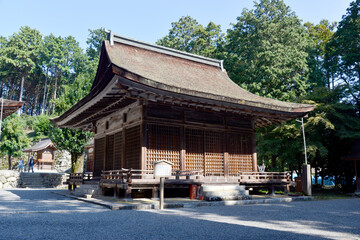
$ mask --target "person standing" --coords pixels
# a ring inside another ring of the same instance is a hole
[[[31,168],[32,172],[33,174],[34,172],[33,168],[34,164],[34,159],[32,155],[28,162],[28,171],[29,173]]]
[[[23,172],[24,162],[25,161],[20,158],[19,163],[18,161],[18,166],[19,172]]]

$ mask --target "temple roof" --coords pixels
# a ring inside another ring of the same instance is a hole
[[[7,99],[3,99],[3,113],[2,117],[3,119],[7,117],[17,111],[23,106],[24,102],[20,101],[9,100]],[[1,107],[1,97],[0,99],[0,109]]]
[[[35,152],[43,150],[47,148],[51,148],[56,149],[56,148],[52,141],[48,138],[43,138],[45,139],[42,139],[33,146],[28,149],[23,150],[23,152]]]
[[[215,109],[217,111],[227,111],[242,114],[246,114],[257,119],[255,124],[262,126],[276,123],[304,116],[315,108],[311,105],[285,102],[259,96],[246,91],[231,80],[223,68],[222,61],[203,57],[160,46],[150,44],[111,34],[110,40],[104,42],[97,74],[93,83],[91,91],[87,96],[62,115],[54,120],[59,126],[78,128],[82,128],[86,125],[130,103],[135,99],[146,99],[147,101],[162,102],[192,106]]]

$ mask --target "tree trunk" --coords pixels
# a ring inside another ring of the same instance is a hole
[[[25,80],[24,76],[22,76],[21,83],[20,94],[19,101],[22,101],[24,86],[24,80]],[[21,107],[18,111],[18,116],[20,116],[21,112]]]
[[[47,67],[46,76],[44,89],[43,98],[43,102],[41,110],[41,114],[44,114],[45,111],[46,97],[47,84],[48,80],[48,71],[49,71]]]
[[[5,79],[1,78],[1,86],[0,93],[0,97],[3,98],[4,82],[4,80]]]
[[[39,96],[38,98],[39,95],[37,91],[35,93],[35,98],[31,113],[32,117],[34,114],[34,110],[35,112],[36,115],[37,104],[38,106],[38,102]]]
[[[53,96],[53,100],[57,99],[56,98],[57,90],[57,82],[58,80],[56,76],[55,78],[54,89]],[[52,113],[56,112],[55,111],[55,105],[53,102],[52,107]]]
[[[76,167],[79,155],[76,153],[71,153],[71,172],[74,173],[75,173],[76,169]]]
[[[9,153],[8,158],[8,163],[9,167],[8,170],[11,170],[12,168],[11,160],[11,156]]]

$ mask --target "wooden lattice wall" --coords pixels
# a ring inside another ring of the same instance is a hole
[[[94,143],[95,147],[94,152],[95,156],[94,161],[94,176],[99,176],[101,175],[101,171],[104,170],[105,151],[105,137],[97,139],[95,139]]]
[[[153,169],[153,162],[161,160],[165,160],[173,163],[174,164],[172,168],[174,170],[180,170],[180,128],[178,127],[167,126],[153,125],[147,125],[147,140],[146,165],[147,170]]]
[[[140,155],[141,150],[140,137],[140,126],[138,125],[139,126],[132,127],[125,130],[125,162],[124,160],[125,166],[123,167],[127,168],[140,169],[140,159],[141,153]]]
[[[253,162],[251,139],[251,133],[228,133],[201,129],[189,128],[185,128],[184,133],[184,140],[180,138],[181,127],[178,127],[150,124],[147,129],[147,134],[146,169],[153,169],[152,162],[164,159],[174,163],[173,170],[179,170],[181,165],[180,161],[181,157],[181,141],[183,141],[184,151],[184,170],[204,170],[205,175],[223,176],[225,173],[225,153],[228,148],[228,169],[230,175],[234,175],[241,171],[253,171]]]
[[[185,134],[185,147],[186,151],[185,158],[185,166],[186,170],[203,170],[205,167],[204,145],[204,132],[203,130],[193,129],[186,129]]]
[[[252,164],[253,160],[251,140],[251,133],[229,133],[229,143],[228,147],[229,153],[229,175],[237,175],[239,171],[244,172],[250,172],[255,171]]]
[[[206,131],[204,136],[205,140],[205,152],[204,150],[205,158],[205,175],[215,175],[220,176],[224,175],[224,157],[223,142],[224,138],[222,133],[218,132],[216,132]]]

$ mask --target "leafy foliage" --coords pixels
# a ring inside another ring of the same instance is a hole
[[[79,156],[83,153],[84,147],[88,142],[90,138],[92,135],[88,132],[80,130],[76,130],[64,128],[54,128],[52,132],[51,133],[50,137],[52,140],[56,145],[58,149],[66,150],[70,152],[71,156],[71,171],[74,172],[76,171],[76,167]]]
[[[107,36],[108,34],[104,28],[98,28],[100,29],[90,30],[89,28],[89,36],[86,42],[88,44],[88,48],[86,50],[87,55],[91,61],[96,60],[98,60],[100,55],[102,44],[103,41],[107,39]]]
[[[11,159],[13,156],[18,157],[22,156],[22,150],[30,145],[30,141],[24,131],[25,125],[25,121],[19,117],[15,114],[11,115],[4,120],[2,124],[1,135],[0,148],[2,153],[8,155],[8,161],[9,171],[12,167],[12,163]]]
[[[311,42],[309,50],[308,62],[309,68],[309,80],[313,85],[313,87],[324,87],[331,88],[331,82],[334,89],[334,83],[329,73],[325,67],[325,61],[324,63],[326,52],[326,46],[333,36],[334,30],[338,24],[334,23],[330,24],[327,20],[323,20],[317,25],[308,22],[304,24],[307,33]]]
[[[50,137],[59,149],[66,150],[70,152],[71,156],[71,160],[72,172],[75,172],[79,156],[83,153],[84,147],[88,142],[92,136],[92,133],[85,131],[72,129],[62,128],[55,128],[50,132]],[[75,82],[68,86],[64,86],[64,94],[59,97],[55,102],[57,114],[61,114],[71,107],[87,94],[90,90],[91,85],[88,79],[88,74],[83,74],[78,76],[75,80]]]
[[[360,0],[354,0],[351,4],[339,25],[332,39],[327,45],[326,66],[328,71],[338,79],[339,83],[344,85],[349,98],[357,107],[360,112],[360,36]]]
[[[282,0],[263,0],[255,4],[255,10],[250,10],[244,9],[242,13],[237,19],[237,23],[233,24],[233,28],[228,30],[226,49],[228,56],[225,60],[225,66],[229,73],[230,78],[244,88],[259,95],[286,101],[295,100],[299,96],[305,95],[310,85],[307,81],[309,71],[307,62],[309,42],[305,30],[300,21],[290,9]]]
[[[169,31],[169,34],[156,42],[156,44],[175,49],[208,57],[216,57],[219,52],[219,49],[223,43],[224,35],[221,31],[220,25],[217,25],[211,22],[205,27],[200,24],[194,19],[189,16],[185,16],[180,18],[178,22],[172,22],[172,27]]]

